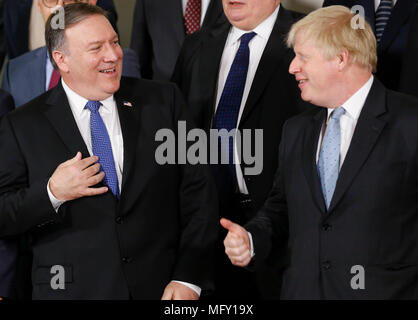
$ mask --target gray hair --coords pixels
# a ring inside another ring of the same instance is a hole
[[[58,10],[49,16],[45,26],[45,37],[46,45],[52,65],[57,71],[59,69],[53,57],[53,52],[56,50],[61,50],[65,52],[68,52],[66,45],[65,30],[70,27],[80,22],[93,15],[101,15],[108,18],[107,12],[95,5],[91,5],[87,3],[72,3],[64,6],[62,9]],[[63,27],[57,27],[52,20],[61,10],[64,11],[63,22]]]

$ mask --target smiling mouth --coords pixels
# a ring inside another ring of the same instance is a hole
[[[115,73],[116,72],[116,68],[115,67],[111,68],[102,70],[100,70],[100,73],[109,74]]]

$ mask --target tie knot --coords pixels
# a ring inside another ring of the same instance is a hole
[[[87,102],[85,107],[91,111],[91,112],[95,112],[99,110],[100,106],[102,106],[102,103],[99,101],[89,101]]]
[[[248,46],[249,41],[257,34],[254,32],[248,32],[250,33],[246,33],[241,36],[241,39],[240,46],[244,46],[242,45]]]
[[[331,115],[332,119],[337,120],[339,120],[341,116],[345,113],[345,109],[342,107],[338,107],[340,108],[337,108],[333,111]]]

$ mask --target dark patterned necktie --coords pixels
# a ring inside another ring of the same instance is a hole
[[[188,0],[187,2],[184,19],[185,19],[185,24],[186,34],[189,35],[199,30],[200,29],[201,11],[201,0]]]
[[[250,50],[248,45],[250,41],[256,34],[254,31],[241,36],[240,45],[232,64],[226,80],[213,122],[213,127],[218,130],[225,129],[229,132],[233,129],[237,128],[238,117],[241,104],[246,81],[249,63]],[[233,150],[234,143],[229,138],[226,140],[220,140],[220,151],[224,150],[224,154],[228,153],[228,162],[232,176],[236,181],[235,167],[233,163]]]
[[[101,168],[105,173],[104,182],[111,190],[114,195],[119,199],[120,198],[118,180],[110,139],[105,125],[99,112],[99,109],[102,104],[98,101],[88,101],[85,107],[91,111],[90,119],[91,137],[93,154],[99,157],[99,161]]]
[[[388,21],[391,15],[392,9],[392,0],[381,0],[380,4],[376,12],[375,26],[377,43],[379,44],[383,35],[385,29]]]

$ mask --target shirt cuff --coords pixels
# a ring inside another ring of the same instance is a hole
[[[249,237],[250,243],[250,251],[251,257],[252,259],[255,255],[253,241],[252,236],[250,232],[247,232]]]
[[[201,288],[195,285],[185,282],[174,280],[172,280],[172,282],[176,282],[184,285],[195,291],[198,295],[200,297],[201,292]]]
[[[50,185],[50,180],[49,178],[47,185],[47,190],[50,201],[55,211],[58,212],[59,208],[65,201],[63,200],[59,200],[56,198],[54,196],[50,190],[49,183]]]

